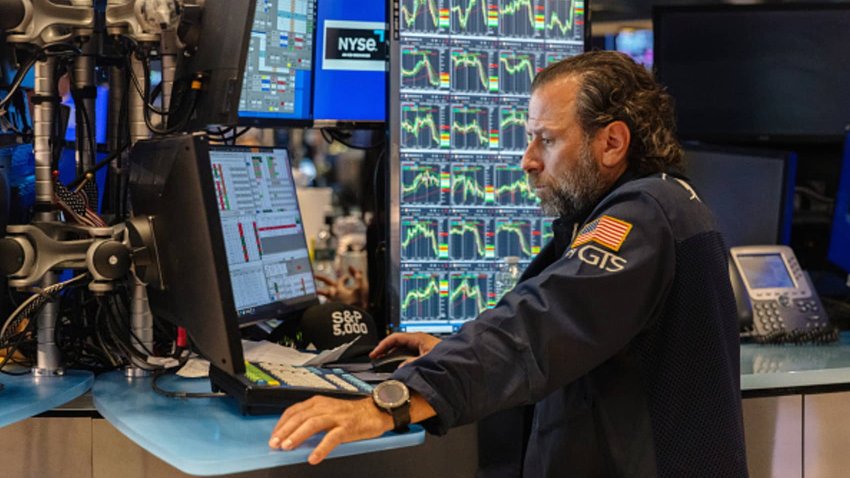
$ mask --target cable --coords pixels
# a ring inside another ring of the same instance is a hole
[[[146,78],[144,80],[144,88],[139,84],[139,80],[136,76],[131,65],[128,61],[126,67],[130,73],[131,81],[144,103],[144,117],[145,123],[149,130],[158,135],[166,135],[182,131],[190,118],[196,106],[198,92],[202,86],[201,78],[197,77],[191,81],[191,85],[188,94],[190,101],[188,109],[172,126],[162,129],[154,125],[150,116],[151,112],[160,116],[166,117],[170,115],[178,116],[181,109],[185,109],[184,106],[185,98],[181,98],[180,103],[175,111],[165,110],[157,108],[149,102],[149,96],[150,92],[149,71],[150,66],[146,57],[142,62]]]
[[[749,339],[753,342],[759,344],[769,344],[773,345],[790,344],[802,345],[809,344],[819,345],[833,343],[839,341],[839,333],[838,329],[832,326],[819,326],[805,329],[798,329],[787,331],[776,331],[763,335],[758,334],[754,330],[750,329],[744,331],[740,334],[741,339]]]
[[[16,321],[16,317],[20,315],[25,318],[34,315],[34,312],[41,307],[44,303],[53,298],[52,296],[66,287],[75,284],[90,275],[86,272],[63,282],[57,283],[38,291],[27,299],[9,315],[0,331],[0,340],[4,337],[8,328],[13,327],[11,324]],[[38,302],[40,298],[42,302]]]
[[[819,193],[813,189],[803,186],[795,186],[794,192],[808,197],[811,199],[831,205],[835,203],[835,199],[826,196]]]
[[[10,89],[6,96],[0,102],[0,116],[6,115],[5,107],[13,97],[15,93],[21,85],[30,69],[34,66],[37,61],[41,60],[45,56],[63,56],[69,52],[77,54],[81,53],[80,49],[73,45],[64,43],[56,43],[39,48],[34,51],[32,56],[23,67],[18,70],[15,77],[10,85]],[[57,52],[51,51],[59,49]]]
[[[336,141],[351,149],[368,150],[380,148],[385,145],[385,140],[382,140],[376,143],[369,145],[356,145],[348,142],[347,138],[343,138],[343,133],[339,130],[335,128],[322,128],[320,131],[323,137],[329,144]]]
[[[229,137],[225,135],[228,133],[223,133],[217,138],[210,136],[209,140],[212,142],[228,144],[235,145],[235,140],[242,136],[252,129],[251,127],[247,127],[242,130],[235,133]],[[237,128],[229,128],[229,130],[233,131]]]
[[[27,326],[25,330],[20,333],[20,338],[11,346],[6,348],[6,354],[2,361],[0,361],[0,372],[10,375],[21,375],[30,373],[27,371],[22,373],[10,372],[4,370],[7,364],[12,358],[22,343],[27,334],[26,334],[32,326],[34,322],[31,321]]]
[[[117,158],[129,147],[129,143],[126,143],[109,156],[98,162],[75,178],[67,187],[70,189],[76,188],[82,181],[86,179],[89,174],[93,174],[109,163]]]
[[[0,102],[0,117],[6,114],[5,106],[10,102],[18,88],[20,87],[30,69],[34,66],[37,60],[37,56],[33,56],[27,63],[27,64],[18,70],[12,82],[9,87],[9,92]]]
[[[158,384],[160,378],[165,375],[175,373],[178,367],[173,368],[173,369],[165,371],[158,371],[154,373],[153,378],[151,382],[152,388],[156,393],[171,398],[183,398],[187,399],[208,398],[222,398],[227,397],[227,394],[219,392],[184,392],[167,390],[160,387]]]
[[[66,66],[71,86],[71,94],[78,117],[82,119],[87,135],[90,157],[90,164],[94,165],[97,160],[95,125],[91,121],[86,106],[85,101],[81,101],[78,90],[73,87],[76,83],[73,72],[74,68],[71,59]],[[86,185],[86,194],[87,198],[91,204],[96,205],[98,200],[97,181],[89,181]],[[79,151],[81,144],[76,146]],[[83,176],[88,178],[88,175]]]

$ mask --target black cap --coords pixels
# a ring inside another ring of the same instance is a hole
[[[347,350],[343,357],[350,358],[364,356],[376,346],[379,340],[374,320],[368,312],[356,306],[335,302],[329,302],[324,304],[314,305],[305,311],[300,322],[301,330],[304,343],[312,343],[318,350],[327,350],[349,342],[359,337],[358,341]]]

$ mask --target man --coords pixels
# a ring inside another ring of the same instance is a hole
[[[547,213],[560,216],[553,226],[555,237],[531,263],[522,281],[499,304],[442,341],[422,334],[393,334],[376,347],[375,356],[400,347],[419,349],[421,357],[393,374],[410,389],[410,405],[389,404],[383,392],[404,393],[401,385],[388,384],[375,399],[346,402],[317,397],[287,409],[272,434],[270,447],[292,449],[317,432],[328,431],[308,460],[315,464],[340,442],[376,436],[405,421],[405,412],[436,434],[513,407],[535,404],[524,454],[522,477],[611,477],[615,476],[738,477],[747,476],[739,386],[739,349],[734,300],[728,279],[725,247],[708,211],[687,183],[668,174],[680,166],[682,151],[675,139],[672,100],[642,67],[616,52],[591,52],[550,65],[534,79],[527,126],[529,145],[521,162]]]

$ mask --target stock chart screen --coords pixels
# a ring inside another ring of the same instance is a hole
[[[578,0],[401,0],[397,20],[397,64],[392,71],[398,81],[397,120],[393,124],[400,161],[397,167],[398,231],[393,247],[399,265],[394,280],[398,280],[397,308],[400,330],[450,334],[499,300],[494,274],[507,256],[518,256],[524,267],[551,238],[551,218],[542,217],[536,197],[519,163],[526,146],[525,124],[531,85],[535,74],[551,63],[585,51],[585,2]]]

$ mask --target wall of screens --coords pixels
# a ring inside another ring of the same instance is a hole
[[[551,220],[540,215],[538,203],[519,164],[526,145],[525,124],[531,83],[536,73],[550,63],[585,51],[589,32],[586,23],[587,2],[579,0],[403,0],[396,3],[393,13],[390,85],[392,154],[391,171],[391,270],[390,319],[400,330],[450,334],[498,301],[493,276],[505,256],[519,256],[525,266],[551,237]]]

